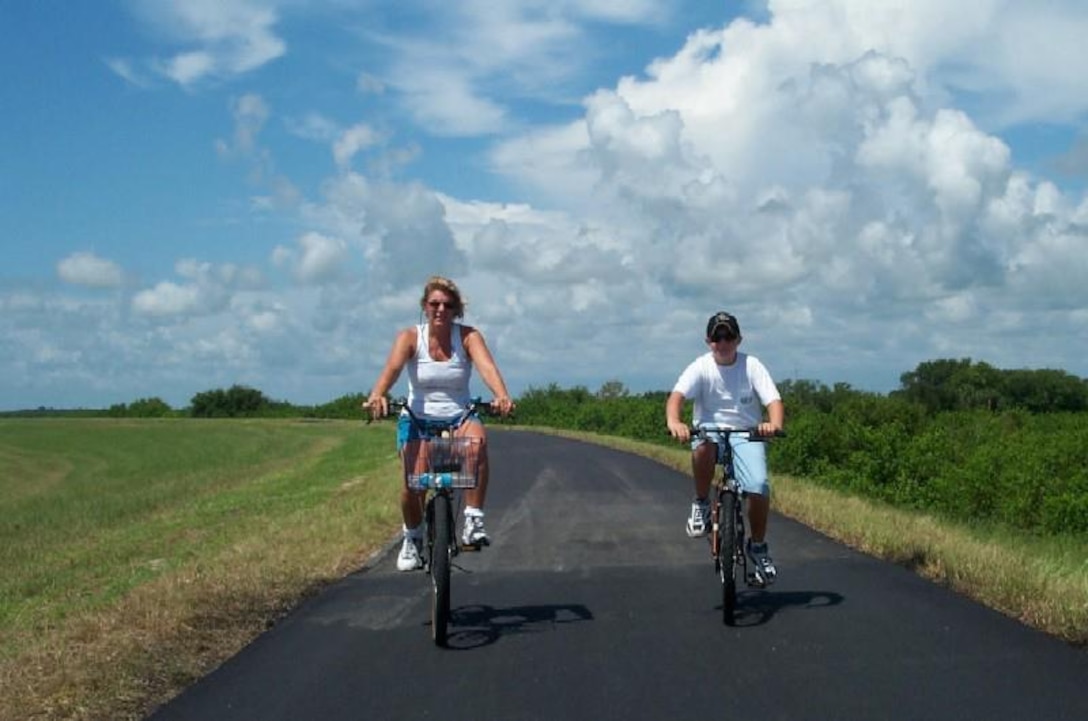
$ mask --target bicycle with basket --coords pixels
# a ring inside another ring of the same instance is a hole
[[[461,422],[475,414],[489,414],[490,405],[475,397],[463,409],[461,414],[453,420],[438,422],[420,419],[409,408],[406,399],[393,400],[389,406],[391,410],[404,412],[417,429],[419,438],[406,441],[402,451],[404,481],[410,490],[425,493],[423,520],[423,556],[426,568],[434,583],[431,603],[432,639],[437,646],[446,646],[451,612],[451,571],[455,557],[463,550],[479,551],[480,545],[463,545],[458,542],[457,519],[462,517],[462,491],[476,488],[479,482],[479,465],[483,442],[481,438],[455,435],[454,431]]]

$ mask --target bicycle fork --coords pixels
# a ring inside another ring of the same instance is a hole
[[[427,531],[427,563],[429,568],[432,566],[435,546],[437,541],[435,520],[436,510],[435,494],[430,497],[425,506],[425,520]],[[444,526],[449,530],[445,545],[452,559],[459,554],[460,546],[457,540],[456,523],[456,514],[452,496],[445,505],[448,515],[448,523]]]
[[[724,526],[722,515],[726,512],[726,504],[722,502],[725,495],[728,491],[721,489],[717,489],[710,511],[710,518],[711,526],[709,538],[712,556],[715,562],[716,571],[720,571],[723,563],[733,563],[736,559],[724,559],[722,555]],[[741,526],[737,525],[738,531]]]

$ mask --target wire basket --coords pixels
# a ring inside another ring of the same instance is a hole
[[[437,437],[409,440],[403,450],[405,481],[408,488],[419,491],[434,488],[470,489],[477,487],[479,458],[483,439],[471,437]]]

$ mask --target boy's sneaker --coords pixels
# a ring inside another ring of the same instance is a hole
[[[777,570],[770,556],[767,543],[753,543],[749,538],[746,551],[748,559],[747,580],[749,585],[763,587],[773,584],[777,576]]]
[[[710,506],[708,501],[704,500],[696,499],[692,504],[690,515],[687,521],[686,528],[687,535],[693,538],[705,536],[708,530],[710,523]]]
[[[397,569],[400,571],[412,571],[423,567],[423,559],[420,551],[421,541],[405,535],[403,541],[401,549],[397,559]]]
[[[472,546],[478,548],[489,545],[490,541],[483,524],[483,514],[465,513],[462,536],[462,546]]]

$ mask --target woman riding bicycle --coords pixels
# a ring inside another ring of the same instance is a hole
[[[463,318],[465,305],[456,283],[444,277],[433,276],[424,285],[420,308],[426,321],[398,332],[384,368],[372,388],[365,405],[376,417],[389,414],[387,395],[404,368],[408,369],[408,405],[416,417],[424,422],[456,423],[471,400],[469,385],[473,366],[477,367],[484,382],[494,395],[493,409],[501,415],[508,415],[514,408],[501,374],[480,331],[455,321]],[[462,542],[466,545],[487,546],[489,538],[483,524],[483,511],[488,481],[486,433],[478,416],[470,415],[452,429],[453,435],[479,438],[482,442],[478,466],[479,480],[476,488],[466,491]],[[422,492],[414,492],[404,487],[401,494],[403,522],[403,540],[396,567],[402,571],[414,570],[423,566],[421,554]],[[405,412],[398,421],[398,451],[409,441],[420,438],[419,429]]]
[[[666,422],[670,433],[682,442],[691,441],[695,496],[686,528],[689,537],[706,535],[710,512],[708,496],[718,455],[716,445],[701,438],[692,439],[689,426],[680,419],[684,400],[694,400],[693,419],[695,425],[708,424],[740,429],[755,428],[760,436],[770,436],[784,429],[784,407],[778,390],[765,366],[756,357],[737,351],[742,339],[737,319],[729,313],[719,312],[709,319],[706,330],[706,342],[710,350],[696,359],[683,371],[666,402]],[[752,443],[740,436],[731,436],[729,441],[733,444],[736,476],[748,498],[748,514],[751,536],[747,553],[758,582],[765,585],[773,582],[778,574],[765,539],[770,505],[770,495],[764,443]],[[767,420],[763,420],[763,406],[767,412]]]

